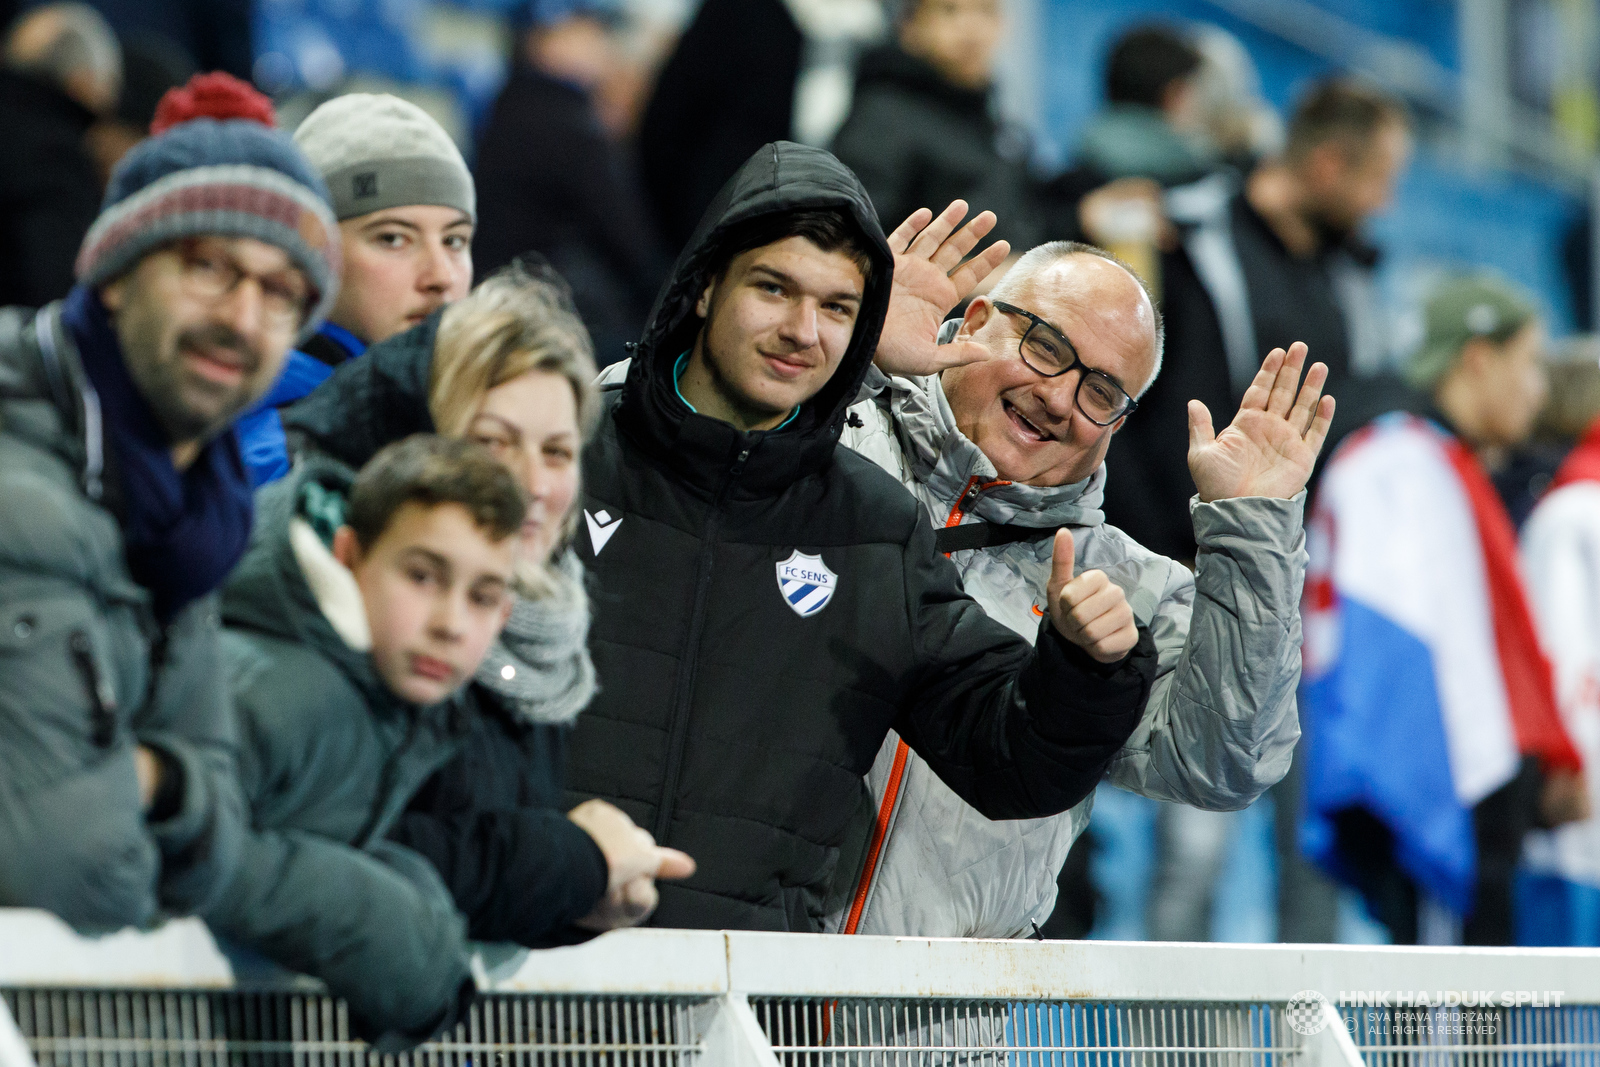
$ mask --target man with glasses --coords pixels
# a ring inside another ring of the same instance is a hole
[[[339,270],[339,233],[322,181],[289,139],[267,125],[268,101],[242,86],[218,111],[171,127],[130,151],[112,176],[103,208],[77,255],[77,285],[64,300],[35,311],[0,310],[0,858],[0,905],[48,908],[82,931],[104,931],[204,909],[232,875],[245,814],[235,772],[229,695],[219,660],[215,591],[244,551],[251,527],[251,489],[232,430],[233,420],[271,386],[296,338],[308,335],[336,298]]]
[[[1217,435],[1204,404],[1191,402],[1189,464],[1199,496],[1189,507],[1200,551],[1195,572],[1143,548],[1102,519],[1106,450],[1160,370],[1163,325],[1142,282],[1118,260],[1092,246],[1056,241],[1023,256],[988,297],[975,297],[960,320],[943,323],[937,349],[916,345],[915,330],[886,330],[874,367],[849,415],[843,440],[900,479],[932,513],[937,547],[955,562],[966,590],[992,616],[1028,638],[1037,632],[1058,538],[1077,562],[1075,623],[1092,636],[1127,612],[1155,637],[1160,667],[1139,725],[1109,766],[1109,780],[1136,793],[1210,809],[1240,809],[1285,774],[1299,732],[1294,700],[1300,669],[1299,603],[1306,558],[1302,528],[1304,489],[1333,414],[1333,399],[1320,397],[1328,369],[1315,363],[1296,394],[1307,351],[1301,343],[1267,356],[1233,423]],[[991,823],[967,806],[891,733],[867,779],[877,805],[874,835],[827,925],[841,932],[925,936],[1018,936],[1036,933],[1053,911],[1058,871],[1088,820],[1092,795],[1061,816]],[[924,286],[909,270],[897,273],[896,285],[908,292]],[[898,253],[915,234],[904,226],[889,239]]]

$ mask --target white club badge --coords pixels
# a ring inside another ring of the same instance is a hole
[[[809,617],[820,611],[828,604],[839,585],[839,576],[827,566],[819,555],[811,555],[796,550],[785,560],[776,565],[776,579],[781,594],[790,608],[802,617]]]

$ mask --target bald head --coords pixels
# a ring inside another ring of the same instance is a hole
[[[52,83],[90,110],[103,115],[115,108],[122,86],[122,56],[119,42],[106,20],[88,4],[78,3],[46,4],[17,19],[6,39],[4,54],[6,68]]]
[[[1088,478],[1102,462],[1112,434],[1125,420],[1099,427],[1076,402],[1083,371],[1075,368],[1051,378],[1031,369],[1018,355],[1022,337],[1034,324],[1027,316],[997,308],[996,301],[1035,315],[1066,339],[1083,368],[1100,372],[1133,398],[1142,394],[1159,372],[1163,336],[1159,315],[1144,284],[1130,269],[1097,248],[1060,242],[1038,247],[1022,257],[990,295],[971,302],[959,333],[988,347],[990,359],[945,372],[942,383],[961,431],[984,451],[1004,479],[1039,486],[1067,485]]]

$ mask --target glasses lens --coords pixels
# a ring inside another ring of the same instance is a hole
[[[1083,375],[1077,391],[1077,399],[1080,406],[1090,418],[1102,425],[1113,421],[1122,414],[1127,405],[1129,398],[1126,393],[1106,376],[1098,371],[1091,371]]]
[[[1072,356],[1060,339],[1051,335],[1049,331],[1034,326],[1025,336],[1021,344],[1021,353],[1025,361],[1037,372],[1048,375],[1057,375],[1073,363]]]

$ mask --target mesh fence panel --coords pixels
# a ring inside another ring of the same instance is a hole
[[[784,1067],[941,1067],[959,1065],[1006,1067],[1275,1067],[1300,1053],[1300,1036],[1282,1025],[1282,1012],[1272,1005],[1231,1003],[1191,1004],[1076,1002],[1004,1002],[919,999],[819,999],[751,997],[751,1005]]]
[[[644,996],[495,995],[478,997],[466,1017],[448,1036],[399,1055],[380,1055],[352,1037],[344,1002],[326,996],[275,992],[60,989],[6,989],[0,991],[39,1067],[545,1067],[690,1067],[701,1058],[696,1013],[707,1010],[704,999]]]

